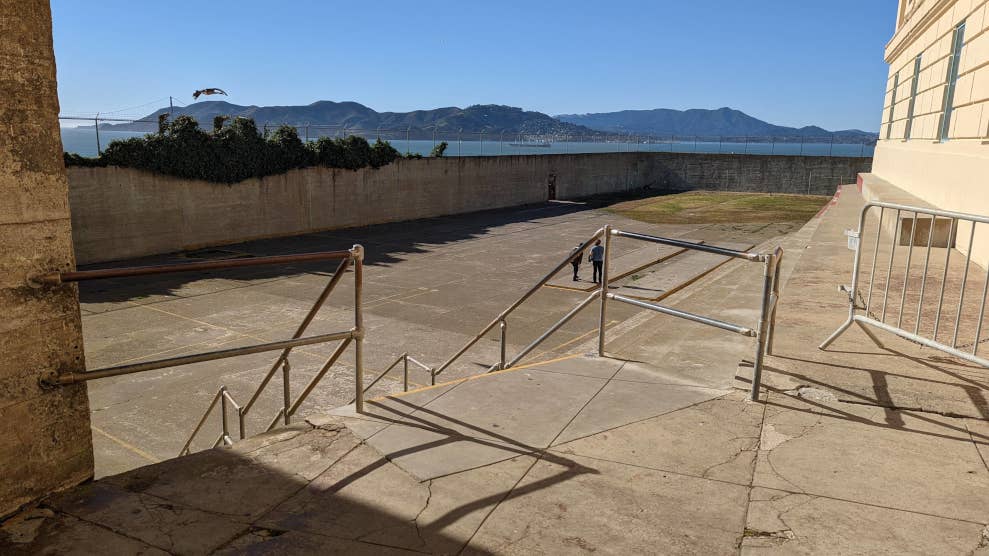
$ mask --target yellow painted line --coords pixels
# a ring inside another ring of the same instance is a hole
[[[513,367],[496,371],[483,373],[432,385],[427,386],[406,392],[401,392],[394,394],[369,399],[368,401],[375,401],[390,398],[399,398],[411,394],[453,384],[480,379],[504,373],[511,372],[579,357],[582,354],[572,354],[549,360]]]
[[[158,463],[160,460],[156,458],[152,455],[123,440],[118,438],[91,424],[91,429],[97,432],[128,450],[147,460],[152,463]]]

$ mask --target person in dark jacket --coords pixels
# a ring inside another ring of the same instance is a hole
[[[573,268],[573,281],[580,281],[578,274],[581,263],[582,255],[580,251],[581,244],[579,244],[571,250],[571,264]]]
[[[593,268],[593,283],[600,283],[602,276],[602,272],[604,256],[604,248],[601,244],[601,240],[597,240],[589,255],[589,261],[592,262]]]

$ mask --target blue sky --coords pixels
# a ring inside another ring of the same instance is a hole
[[[378,0],[373,2],[214,0],[152,2],[52,0],[54,39],[62,114],[112,113],[122,116],[140,116],[166,104],[169,94],[187,105],[195,88],[220,87],[229,93],[228,101],[242,105],[307,104],[317,100],[353,100],[383,112],[490,103],[506,104],[553,114],[657,108],[735,108],[778,125],[820,125],[828,129],[879,129],[886,70],[882,50],[892,33],[896,7],[894,0],[838,0],[538,1],[478,1]]]

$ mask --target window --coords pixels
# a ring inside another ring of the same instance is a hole
[[[964,39],[965,22],[961,22],[955,27],[952,37],[952,46],[951,54],[948,65],[947,84],[944,96],[943,112],[939,134],[939,138],[941,142],[948,141],[954,93],[959,71],[960,57]]]
[[[906,140],[910,139],[912,127],[912,122],[914,114],[915,102],[918,88],[919,74],[921,69],[922,55],[918,55],[915,59],[913,75],[910,94],[904,138]]]
[[[899,83],[899,71],[894,75],[894,79],[889,110],[887,127],[886,132],[886,139],[890,140],[893,122],[893,117],[895,109],[897,91]]]

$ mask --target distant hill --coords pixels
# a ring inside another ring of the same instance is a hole
[[[774,125],[748,115],[740,111],[725,107],[713,110],[691,109],[683,111],[670,109],[632,110],[605,113],[565,114],[556,117],[562,121],[610,133],[627,133],[663,136],[677,135],[690,136],[751,136],[755,137],[784,136],[818,137],[834,135],[844,141],[856,142],[875,139],[877,134],[854,129],[832,132],[816,126],[798,128]]]
[[[374,130],[423,130],[435,126],[438,132],[455,133],[461,129],[467,132],[541,134],[597,136],[603,134],[577,124],[564,122],[542,113],[501,105],[476,105],[465,108],[450,107],[409,112],[379,112],[356,102],[318,101],[306,106],[241,106],[222,101],[205,101],[174,109],[173,116],[188,115],[196,119],[204,129],[211,127],[213,118],[220,115],[249,117],[254,119],[259,128],[267,124],[276,126],[285,123],[295,125],[344,125],[349,129]],[[159,114],[168,113],[169,108],[162,108],[142,118],[148,123],[101,124],[100,128],[128,131],[155,131]]]

